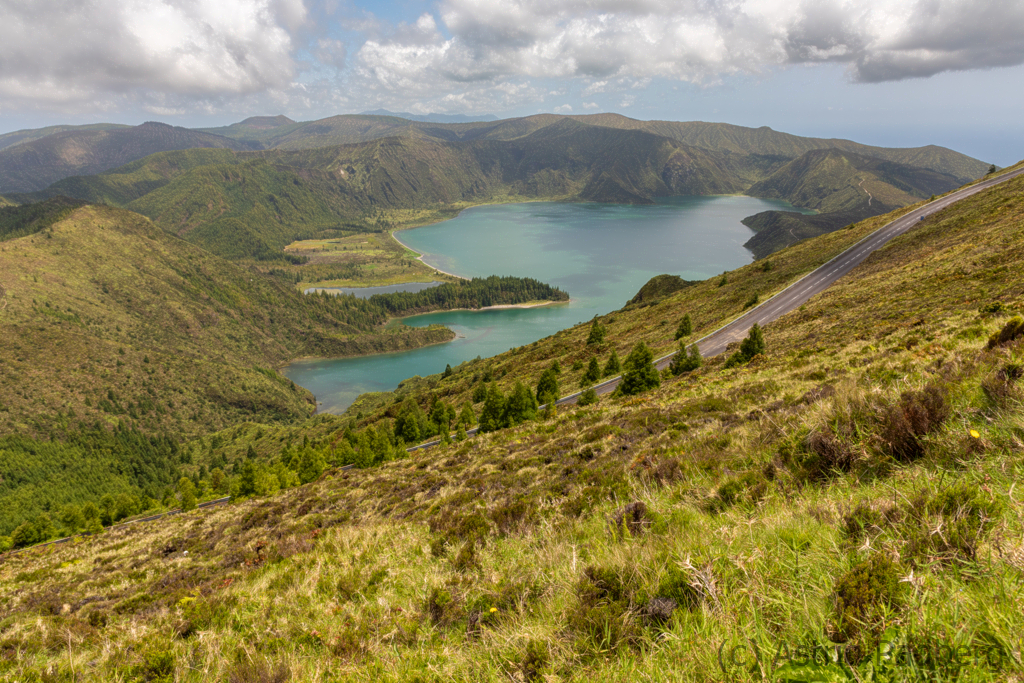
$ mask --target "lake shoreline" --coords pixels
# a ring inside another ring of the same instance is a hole
[[[470,206],[481,211],[453,211],[428,222],[435,228],[407,237],[397,233],[429,224],[395,226],[389,233],[396,238],[390,247],[402,249],[406,263],[423,254],[443,257],[449,270],[443,279],[454,282],[462,267],[466,277],[507,271],[548,282],[573,294],[568,307],[550,301],[421,312],[402,311],[393,324],[418,326],[433,322],[457,330],[466,337],[404,354],[391,353],[302,364],[284,372],[298,384],[312,391],[330,412],[341,412],[363,393],[388,393],[411,376],[424,377],[477,358],[486,358],[523,346],[622,307],[653,277],[667,272],[691,280],[702,280],[751,262],[751,253],[741,245],[755,233],[740,222],[747,216],[766,210],[792,210],[786,202],[733,195],[710,197],[679,197],[655,206],[610,205],[596,202],[500,202]],[[446,272],[430,266],[430,272]]]
[[[502,304],[482,307],[480,308],[466,308],[440,309],[393,318],[390,320],[402,320],[423,315],[461,311],[474,312],[481,312],[494,310],[511,309],[528,309],[544,307],[560,304],[569,304],[575,301],[571,299],[556,301],[544,301],[526,302],[518,304]]]
[[[456,278],[468,281],[470,278],[443,270],[432,265],[424,261],[425,255],[410,247],[399,239],[395,233],[405,229],[416,229],[415,228],[402,228],[391,231],[391,237],[404,248],[419,255],[416,259],[425,265],[432,268],[436,271]],[[446,221],[442,220],[428,225],[435,225]],[[415,226],[418,227],[426,227],[424,226]]]

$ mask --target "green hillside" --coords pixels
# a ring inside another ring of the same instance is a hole
[[[283,248],[298,240],[323,239],[437,221],[478,203],[541,199],[647,203],[660,196],[737,193],[784,200],[819,211],[815,218],[770,212],[747,220],[758,233],[748,245],[759,257],[804,238],[946,191],[986,165],[940,147],[889,151],[840,140],[826,141],[722,124],[645,122],[611,114],[579,117],[541,115],[501,121],[432,125],[389,116],[343,116],[300,124],[283,117],[255,117],[221,130],[236,139],[186,131],[215,148],[169,151],[150,155],[105,173],[68,177],[41,191],[10,196],[23,203],[61,195],[124,207],[146,215],[165,229],[223,257],[284,262]],[[295,274],[298,281],[338,280],[342,264]],[[165,135],[160,144],[186,144],[180,129],[147,123],[149,133]],[[56,146],[63,132],[31,144]],[[229,147],[277,147],[243,153]],[[115,133],[138,136],[145,126]],[[130,157],[138,147],[129,145],[119,153]]]
[[[787,211],[771,211],[761,212],[743,219],[742,223],[757,233],[744,243],[744,247],[751,250],[757,260],[763,258],[785,247],[806,239],[837,230],[877,214],[867,206],[847,211],[842,211],[820,214],[803,214]]]
[[[6,193],[39,191],[66,177],[100,173],[161,151],[198,148],[252,149],[252,144],[155,122],[148,122],[136,127],[105,129],[77,129],[60,132],[0,150],[0,192]]]
[[[799,207],[814,209],[822,213],[863,209],[873,209],[880,214],[935,194],[942,194],[963,184],[954,177],[919,168],[833,149],[811,151],[790,162],[767,178],[749,187],[745,192],[751,196],[774,199],[783,199]]]
[[[566,116],[546,114],[488,122],[449,124],[416,122],[396,117],[360,115],[342,115],[310,122],[269,124],[265,122],[259,127],[244,122],[227,127],[203,130],[276,148],[295,150],[364,142],[385,137],[431,137],[448,141],[491,140],[508,141],[527,136],[543,128],[569,120],[592,126],[647,132],[709,151],[756,159],[737,160],[737,165],[750,176],[751,183],[766,176],[758,167],[771,170],[812,150],[831,148],[913,166],[953,176],[962,183],[982,176],[988,170],[988,164],[948,149],[932,145],[916,148],[895,149],[864,145],[849,140],[802,137],[773,130],[767,127],[751,128],[722,123],[655,121],[641,121],[613,113]]]
[[[744,219],[744,224],[758,232],[745,244],[759,259],[797,241],[836,230],[868,217],[881,214],[930,196],[946,192],[960,185],[955,178],[916,167],[834,149],[812,151],[787,164],[746,190],[747,195],[786,200],[799,207],[814,209],[819,213],[811,215],[779,211],[762,212]]]
[[[59,194],[122,206],[150,217],[160,226],[222,256],[268,258],[295,240],[361,230],[379,229],[375,216],[392,216],[385,223],[403,222],[403,212],[453,210],[484,201],[548,198],[647,203],[654,197],[681,194],[718,194],[739,191],[744,186],[715,155],[639,131],[625,131],[589,126],[564,120],[512,141],[445,142],[430,138],[385,138],[359,144],[291,151],[233,152],[229,150],[191,150],[156,154],[104,174],[64,179],[42,192],[17,197],[28,201]]]
[[[75,126],[76,125],[58,125],[35,129],[24,129],[0,135],[0,150],[20,144],[37,140],[58,133],[73,131],[99,131],[129,128],[131,126],[120,124],[98,123]]]
[[[191,680],[555,681],[862,680],[1013,680],[1019,676],[1024,599],[1018,587],[1024,553],[1017,487],[1024,453],[1024,333],[1017,315],[1024,309],[1023,178],[941,210],[875,254],[832,288],[764,329],[766,352],[735,368],[717,358],[634,397],[602,397],[595,406],[571,407],[472,439],[403,457],[394,440],[396,425],[431,407],[431,397],[456,408],[488,381],[508,393],[520,379],[532,388],[557,359],[561,394],[576,388],[590,358],[624,357],[641,340],[660,353],[678,346],[673,334],[684,313],[692,316],[694,340],[739,313],[752,291],[767,296],[858,240],[900,212],[802,242],[755,264],[600,318],[605,339],[589,344],[590,323],[422,381],[369,417],[317,419],[302,427],[242,425],[189,445],[201,491],[214,490],[204,466],[234,466],[232,490],[246,498],[226,507],[123,528],[44,551],[6,557],[0,567],[0,601],[9,656],[0,672],[17,680],[46,676]],[[294,488],[268,476],[301,461],[308,484]],[[317,473],[348,460],[360,469]],[[838,649],[841,661],[811,658]]]
[[[93,175],[72,176],[59,181],[40,191],[13,195],[22,202],[36,202],[55,196],[72,196],[89,202],[123,206],[136,199],[165,185],[179,175],[200,166],[237,163],[237,157],[232,150],[211,148],[197,148],[191,149],[156,153],[104,173]]]
[[[141,216],[119,209],[90,206],[71,209],[52,200],[35,213],[50,209],[52,216],[30,214],[31,207],[0,208],[0,224],[6,227],[0,246],[0,433],[47,434],[62,421],[125,423],[152,432],[196,434],[241,420],[288,421],[306,417],[313,406],[311,395],[278,375],[273,369],[300,356],[337,356],[405,349],[452,338],[447,329],[378,328],[389,320],[385,310],[353,297],[303,296],[287,282],[272,279],[220,259],[163,231]],[[29,228],[8,230],[15,212]]]

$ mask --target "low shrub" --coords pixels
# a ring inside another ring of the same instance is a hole
[[[924,562],[935,559],[946,562],[962,562],[975,560],[978,548],[1002,512],[1002,506],[997,502],[984,499],[976,488],[966,483],[960,483],[933,495],[923,491],[910,503],[903,533],[907,540],[905,554],[914,562]]]
[[[850,651],[856,653],[858,649],[863,653],[872,651],[877,643],[877,637],[883,631],[887,615],[902,607],[905,584],[901,583],[899,568],[888,556],[878,553],[856,565],[837,581],[834,594],[834,617],[831,624],[830,638],[835,642],[850,643],[860,648],[852,647]]]
[[[1024,318],[1017,316],[1008,321],[1001,330],[991,335],[988,340],[987,348],[992,349],[1015,340],[1024,336]]]
[[[918,459],[924,455],[925,449],[921,437],[937,431],[949,416],[950,410],[944,389],[934,384],[929,384],[922,391],[902,392],[898,405],[891,406],[882,413],[880,434],[891,456],[902,462],[910,462]]]
[[[226,680],[230,683],[284,683],[291,680],[291,670],[285,663],[272,663],[262,656],[250,656],[246,653],[240,651],[233,666],[228,670]]]
[[[859,541],[868,535],[872,535],[882,532],[885,519],[881,513],[862,500],[854,509],[844,516],[843,529],[849,539],[853,541]]]
[[[613,652],[621,646],[637,642],[639,634],[633,615],[633,587],[621,577],[617,570],[590,566],[586,569],[576,585],[576,604],[568,617],[568,628],[575,636],[574,647],[581,655],[594,655]]]
[[[529,640],[526,645],[518,663],[519,672],[524,680],[530,683],[543,679],[549,668],[550,657],[548,648],[546,644],[535,640]]]
[[[982,380],[981,388],[990,406],[997,409],[1006,409],[1024,402],[1024,393],[1018,388],[1017,383],[1024,374],[1024,366],[1011,362],[999,370],[990,374]]]

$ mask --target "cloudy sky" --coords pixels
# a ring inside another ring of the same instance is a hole
[[[60,123],[161,121],[186,126],[219,126],[256,114],[285,114],[299,121],[386,107],[392,111],[492,114],[502,117],[547,112],[582,114],[615,111],[634,118],[719,121],[894,146],[941,144],[1005,166],[1024,157],[1024,2],[1015,0],[493,0],[0,0],[0,132]]]

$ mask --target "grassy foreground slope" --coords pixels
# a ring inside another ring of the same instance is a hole
[[[233,265],[161,230],[144,217],[120,209],[92,206],[73,208],[51,200],[55,221],[34,216],[41,205],[3,209],[0,226],[8,213],[24,213],[31,231],[12,232],[0,247],[0,432],[46,434],[61,422],[126,422],[150,432],[200,433],[244,419],[287,421],[308,416],[313,397],[276,373],[273,368],[302,355],[340,355],[397,350],[452,338],[449,330],[396,328],[385,333],[376,329],[388,319],[384,312],[358,300],[300,295],[291,285]]]
[[[892,680],[913,674],[895,658],[870,671],[870,657],[883,642],[913,654],[932,680],[1010,680],[1020,676],[1024,510],[1014,489],[1024,471],[1024,338],[989,338],[994,331],[1019,329],[1008,313],[1023,309],[1024,181],[1019,179],[962,201],[889,244],[826,293],[764,329],[768,351],[744,366],[725,370],[720,358],[638,397],[612,399],[372,468],[338,473],[276,497],[123,529],[63,547],[6,557],[0,567],[3,673],[13,678],[48,675],[104,680],[628,681],[645,680]],[[706,282],[606,317],[605,345],[587,348],[582,327],[482,363],[502,382],[534,376],[556,358],[567,369],[575,358],[626,350],[639,338],[670,347],[671,329],[685,312],[695,317],[695,337],[738,312],[749,289],[784,283],[884,221],[880,218],[794,246],[773,257],[773,270],[757,264],[728,274],[726,283]],[[798,647],[839,645],[855,672],[838,667],[797,670]],[[331,449],[341,437],[319,427],[310,430],[312,449]],[[458,371],[433,387],[467,383],[478,366]],[[961,647],[967,655],[954,664],[946,652]]]

